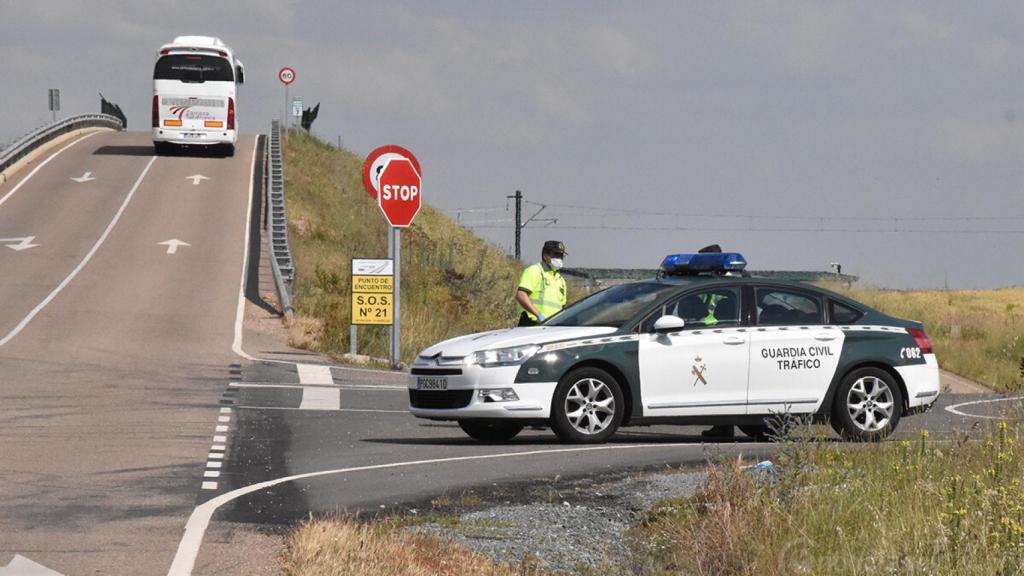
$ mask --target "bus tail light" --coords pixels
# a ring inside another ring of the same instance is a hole
[[[206,120],[204,123],[204,127],[209,128],[222,128],[223,126],[223,122],[221,121],[216,121]]]
[[[228,130],[235,130],[235,104],[233,98],[229,97],[228,102],[227,127]]]
[[[159,119],[158,96],[154,94],[152,104],[152,127],[155,128],[159,127]]]
[[[913,338],[916,344],[921,350],[921,354],[933,354],[933,349],[930,340],[926,333],[923,329],[913,328],[908,328],[907,331]]]

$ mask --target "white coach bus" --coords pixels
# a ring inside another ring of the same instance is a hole
[[[156,154],[165,154],[180,146],[218,148],[228,156],[233,155],[238,133],[237,104],[237,87],[244,82],[244,66],[235,56],[231,48],[218,38],[201,36],[181,36],[160,48],[154,71],[154,92],[152,104],[152,133]]]

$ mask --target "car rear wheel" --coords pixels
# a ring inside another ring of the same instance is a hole
[[[855,370],[846,375],[840,384],[835,396],[832,418],[832,426],[845,439],[864,442],[881,440],[891,434],[896,428],[902,414],[903,400],[901,390],[892,375],[879,368],[868,367]]]
[[[565,376],[556,388],[553,398],[551,419],[553,431],[565,442],[580,443],[602,443],[614,434],[622,420],[624,412],[624,401],[618,381],[604,370],[589,367],[574,370]]]
[[[524,427],[523,425],[515,422],[499,421],[459,421],[458,423],[461,429],[469,436],[481,442],[496,443],[509,441],[517,435]]]

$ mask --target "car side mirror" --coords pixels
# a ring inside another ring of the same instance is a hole
[[[685,322],[682,318],[672,315],[664,315],[656,321],[653,328],[655,333],[664,334],[681,331],[684,327]]]
[[[236,67],[237,82],[239,85],[244,84],[244,78],[245,74],[244,71],[244,67],[240,62]]]

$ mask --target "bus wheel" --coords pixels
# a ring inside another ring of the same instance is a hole
[[[227,144],[222,147],[223,157],[233,157],[235,152],[235,146],[231,144]]]

